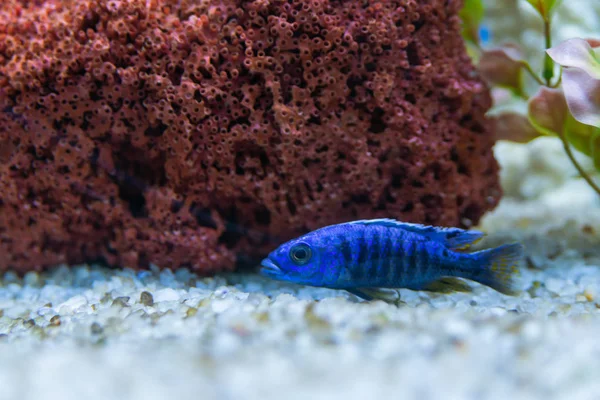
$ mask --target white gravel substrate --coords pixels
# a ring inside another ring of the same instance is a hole
[[[21,280],[9,273],[0,282],[0,400],[9,399],[262,399],[508,399],[599,399],[600,381],[600,205],[583,184],[563,177],[550,167],[561,159],[547,149],[548,158],[539,158],[533,167],[527,154],[514,158],[501,156],[507,196],[498,209],[484,220],[481,227],[491,234],[483,245],[489,246],[518,239],[528,247],[528,266],[523,273],[523,294],[512,298],[475,284],[473,293],[442,295],[401,290],[403,303],[397,306],[380,302],[363,302],[344,292],[281,284],[248,274],[202,279],[188,272],[111,270],[95,267],[59,268],[41,275],[31,273]],[[520,185],[512,181],[532,169],[539,175],[529,185],[538,184],[549,173],[558,182],[537,189],[535,199],[522,178]]]

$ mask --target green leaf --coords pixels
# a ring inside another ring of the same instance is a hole
[[[552,15],[555,10],[562,2],[562,0],[525,0],[530,4],[537,10],[544,20],[549,21]]]
[[[477,65],[481,56],[480,51],[477,45],[472,42],[468,40],[465,40],[465,44],[467,53],[471,60],[474,65]]]
[[[508,44],[501,47],[484,51],[481,54],[477,68],[482,76],[489,84],[511,89],[518,95],[523,94],[523,70],[527,65],[518,46],[512,44]]]
[[[463,7],[459,13],[459,15],[463,23],[462,36],[468,41],[475,43],[479,43],[479,26],[484,16],[484,8],[482,0],[465,0]]]
[[[528,107],[528,112],[529,120],[534,128],[542,134],[554,136],[564,136],[571,145],[576,149],[592,158],[597,169],[600,170],[600,128],[584,124],[576,120],[570,112],[562,89],[553,89],[541,87],[537,93],[529,100]]]
[[[591,157],[596,168],[600,171],[600,128],[595,127],[578,122],[574,117],[570,115],[566,120],[565,135],[570,144],[579,151]]]

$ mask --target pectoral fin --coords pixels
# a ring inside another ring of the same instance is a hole
[[[421,290],[440,293],[467,292],[472,292],[473,289],[467,284],[463,281],[458,278],[446,277],[433,282],[424,287]]]
[[[369,301],[373,300],[373,297],[367,293],[360,289],[346,289],[346,291],[364,300]]]
[[[367,301],[377,300],[381,300],[385,302],[392,303],[397,303],[400,299],[400,295],[398,291],[393,289],[371,288],[361,288],[359,289],[346,289],[347,291],[356,296]]]

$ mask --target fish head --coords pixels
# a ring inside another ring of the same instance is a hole
[[[313,240],[310,234],[300,238],[289,241],[283,244],[269,254],[261,263],[260,274],[269,278],[277,280],[309,285],[318,285],[320,273],[322,250],[318,240]]]

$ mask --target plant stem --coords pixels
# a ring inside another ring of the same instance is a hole
[[[524,67],[527,72],[532,76],[537,83],[543,86],[547,85],[546,84],[533,70],[529,64],[530,63],[524,63]]]
[[[543,76],[546,81],[546,86],[551,87],[551,82],[553,75],[553,61],[547,53],[548,52],[544,52],[545,55],[544,60],[544,65]],[[551,47],[551,28],[550,17],[546,17],[544,20],[544,28],[545,44],[545,48],[548,49]]]
[[[560,132],[559,136],[562,142],[564,148],[570,160],[580,174],[598,195],[600,195],[600,188],[591,178],[585,171],[577,161],[574,156],[570,148],[569,144],[564,135],[564,133]]]
[[[560,69],[559,76],[556,82],[552,85],[551,84],[551,88],[557,88],[562,82],[562,66]]]

